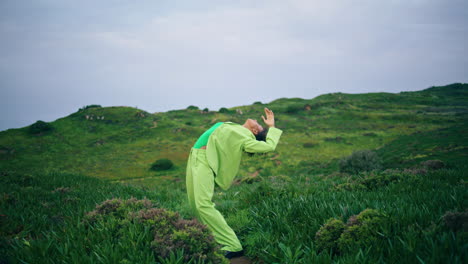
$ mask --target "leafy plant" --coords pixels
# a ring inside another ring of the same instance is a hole
[[[218,112],[220,113],[224,113],[227,114],[232,112],[228,109],[224,107],[220,108]]]
[[[345,229],[345,224],[340,219],[330,218],[317,232],[315,236],[315,242],[319,251],[327,250],[331,250],[335,252],[338,250],[338,246],[337,242],[341,235]]]
[[[205,225],[201,224],[196,220],[186,220],[181,218],[178,213],[161,208],[154,208],[151,202],[147,199],[139,200],[133,198],[126,200],[116,199],[106,200],[106,201],[96,206],[96,209],[86,214],[84,222],[91,227],[107,228],[112,232],[114,237],[122,241],[130,240],[135,225],[140,228],[147,228],[151,231],[153,239],[151,243],[151,248],[154,252],[155,257],[161,261],[165,259],[173,260],[180,263],[182,257],[185,264],[193,261],[209,263],[227,263],[212,235]],[[173,254],[177,251],[177,255]]]
[[[368,150],[360,150],[352,153],[351,155],[340,160],[339,165],[340,171],[349,173],[356,174],[360,172],[376,170],[380,170],[382,167],[382,163],[380,159],[375,152]]]
[[[90,108],[99,108],[103,107],[101,105],[93,104],[91,105],[87,105],[79,109],[78,111],[82,111]]]
[[[48,132],[53,130],[54,129],[52,125],[46,122],[39,120],[33,124],[29,127],[29,133],[31,134],[35,134],[35,135]]]
[[[172,169],[174,165],[172,161],[168,159],[157,159],[151,166],[151,170],[156,171],[162,171]]]
[[[187,110],[199,110],[199,107],[191,105],[187,107]]]

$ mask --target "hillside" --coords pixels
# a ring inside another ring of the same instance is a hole
[[[117,180],[149,178],[183,177],[184,170],[190,147],[202,132],[218,121],[231,121],[241,123],[247,118],[259,118],[264,107],[268,107],[276,113],[278,127],[285,131],[277,149],[276,162],[283,165],[271,168],[281,174],[300,164],[313,164],[318,168],[336,169],[336,160],[349,154],[356,150],[390,148],[393,141],[408,135],[432,135],[424,132],[454,127],[465,128],[468,112],[468,84],[454,84],[443,87],[434,87],[418,92],[354,94],[335,93],[319,96],[313,99],[285,98],[276,100],[267,104],[256,103],[251,105],[235,107],[226,113],[185,109],[152,114],[139,109],[128,107],[93,107],[81,110],[50,123],[55,130],[43,134],[31,135],[27,127],[0,132],[0,169],[10,169],[32,171],[51,169]],[[422,150],[428,159],[431,155],[426,149],[445,148],[449,164],[453,158],[449,154],[454,151],[466,153],[466,137],[449,142],[434,140]],[[169,158],[178,168],[162,175],[148,170],[151,164],[159,158]],[[264,158],[258,169],[274,166]],[[404,157],[402,162],[411,163],[414,158]],[[449,149],[444,144],[458,144]],[[240,175],[245,175],[249,171],[241,170]],[[247,167],[252,164],[246,159]],[[414,157],[420,155],[415,151]]]
[[[217,121],[229,121],[243,123],[246,118],[259,118],[264,107],[272,108],[277,119],[276,125],[284,131],[275,152],[262,155],[244,156],[238,178],[227,192],[216,187],[213,202],[237,234],[253,263],[467,263],[468,175],[468,84],[453,84],[415,92],[354,94],[337,93],[322,95],[312,99],[283,98],[264,104],[258,102],[221,111],[202,111],[192,106],[185,109],[152,114],[136,108],[88,106],[48,124],[36,123],[27,127],[0,132],[0,263],[131,263],[182,264],[186,253],[177,248],[164,258],[157,249],[169,247],[155,234],[161,230],[153,226],[166,221],[141,222],[142,213],[126,213],[119,204],[134,206],[150,203],[158,210],[172,210],[192,224],[185,186],[185,167],[190,148],[200,134]],[[345,171],[341,162],[357,150],[373,150],[359,161],[374,166],[375,170]],[[179,238],[179,245],[197,248],[203,239],[193,237],[185,230],[175,230],[173,234]],[[152,163],[159,158],[168,158],[176,164],[174,169],[156,172],[149,170]]]

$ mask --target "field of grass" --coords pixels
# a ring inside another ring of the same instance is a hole
[[[28,127],[0,132],[0,236],[0,263],[177,263],[177,253],[172,260],[157,258],[151,248],[151,233],[132,221],[125,236],[117,235],[112,224],[89,228],[83,221],[85,214],[107,199],[147,198],[159,207],[178,212],[185,219],[192,219],[185,193],[185,167],[190,148],[200,134],[214,123],[220,121],[243,122],[247,117],[258,118],[264,107],[272,108],[277,118],[277,124],[284,132],[275,153],[243,157],[238,179],[229,191],[215,190],[214,201],[245,247],[247,255],[257,263],[466,263],[468,248],[467,160],[468,155],[468,84],[455,84],[416,92],[360,94],[326,94],[313,99],[285,98],[268,103],[236,107],[226,114],[213,111],[205,113],[195,109],[189,109],[150,114],[142,110],[128,107],[87,108],[50,123],[55,130],[31,135]],[[377,233],[361,233],[339,250],[324,250],[315,236],[331,217],[345,222],[366,209],[375,209],[385,217]],[[382,160],[383,168],[374,172],[351,174],[339,172],[339,160],[357,150],[374,150]],[[157,172],[149,170],[152,163],[159,158],[170,158],[176,166],[170,170]],[[428,160],[441,160],[445,166],[439,170],[425,167],[420,163]]]

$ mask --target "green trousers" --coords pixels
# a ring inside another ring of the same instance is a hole
[[[208,164],[206,157],[206,149],[198,149],[192,148],[187,165],[186,180],[188,199],[190,205],[197,218],[211,230],[217,243],[222,245],[222,250],[234,252],[242,250],[242,247],[234,231],[229,227],[221,213],[216,209],[212,199],[214,192],[214,174]]]

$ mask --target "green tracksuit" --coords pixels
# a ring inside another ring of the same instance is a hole
[[[189,203],[195,214],[213,233],[215,240],[222,245],[223,250],[234,252],[242,250],[242,246],[234,232],[227,224],[224,218],[216,208],[212,201],[215,183],[223,189],[226,190],[231,186],[232,182],[238,171],[243,151],[253,153],[262,153],[274,151],[282,133],[280,129],[274,128],[270,128],[265,142],[256,140],[252,132],[241,125],[235,123],[227,122],[217,126],[209,137],[206,149],[192,148],[187,165],[187,175],[186,180],[188,197]]]

